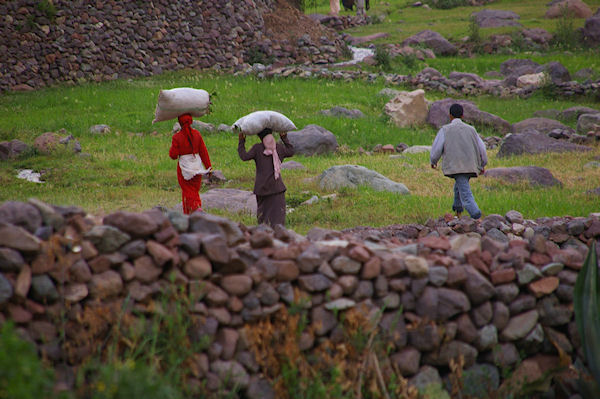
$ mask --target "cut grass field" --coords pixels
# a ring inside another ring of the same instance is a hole
[[[42,133],[64,129],[79,140],[86,156],[80,156],[64,151],[51,155],[32,154],[0,163],[0,201],[22,200],[35,197],[52,204],[81,206],[88,212],[101,215],[117,210],[141,211],[159,205],[171,208],[180,201],[180,190],[176,180],[176,163],[168,157],[173,122],[151,123],[157,96],[160,88],[195,87],[215,92],[213,112],[200,120],[217,125],[223,123],[230,125],[239,117],[254,110],[271,109],[285,113],[300,127],[313,123],[323,126],[335,134],[340,145],[347,146],[352,152],[324,156],[292,158],[306,166],[306,170],[285,170],[282,177],[288,188],[287,195],[288,206],[294,209],[288,216],[288,227],[305,234],[313,226],[340,229],[361,225],[380,226],[398,223],[421,222],[443,215],[451,206],[452,181],[429,167],[428,154],[407,155],[394,159],[386,155],[359,155],[358,146],[370,150],[375,144],[400,143],[430,145],[436,132],[430,127],[396,128],[381,113],[387,100],[377,95],[384,86],[382,81],[371,83],[360,81],[349,82],[309,79],[258,80],[252,77],[221,76],[188,71],[141,79],[45,89],[27,93],[8,93],[0,96],[0,140],[20,139],[30,144]],[[535,165],[548,168],[565,185],[561,188],[546,189],[505,183],[486,178],[474,179],[472,187],[484,214],[503,213],[511,209],[518,209],[528,218],[561,215],[583,216],[599,210],[598,197],[584,193],[599,186],[600,170],[583,168],[585,164],[600,155],[600,147],[586,154],[550,154],[500,159],[491,150],[489,168],[502,166]],[[312,205],[298,205],[315,194],[320,197],[331,193],[320,189],[315,178],[328,167],[342,164],[359,164],[405,184],[411,191],[410,197],[378,192],[366,188],[341,190],[335,200],[324,200]],[[231,133],[208,133],[204,136],[214,167],[222,171],[228,180],[224,187],[252,190],[255,165],[240,161],[237,154],[237,136]],[[492,112],[513,123],[531,117],[534,111],[544,108],[564,109],[575,105],[598,106],[590,101],[551,99],[537,96],[527,99],[470,98],[484,110]],[[349,119],[324,116],[319,112],[337,105],[359,109],[367,115],[361,119]],[[15,178],[19,169],[44,171],[45,184],[36,184]],[[94,124],[108,124],[112,132],[95,136],[88,129]],[[250,225],[255,224],[255,219],[248,215],[218,213]],[[442,99],[441,93],[427,93],[428,100]],[[256,139],[250,136],[246,145],[251,146]]]

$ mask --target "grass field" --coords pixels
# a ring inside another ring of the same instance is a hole
[[[335,133],[339,144],[354,150],[351,154],[293,158],[307,167],[306,171],[284,171],[283,178],[288,187],[288,206],[296,208],[288,217],[288,226],[302,234],[314,226],[340,229],[360,225],[380,226],[394,223],[423,222],[430,217],[437,217],[450,210],[452,181],[430,168],[427,154],[408,155],[395,160],[385,155],[360,155],[355,151],[359,146],[369,150],[376,144],[431,144],[436,130],[426,126],[415,128],[398,128],[390,124],[382,112],[386,99],[376,96],[385,85],[381,82],[343,82],[311,79],[259,80],[252,77],[217,76],[189,71],[143,79],[51,88],[29,93],[9,93],[0,97],[0,140],[20,139],[30,144],[41,133],[63,129],[76,137],[89,157],[82,157],[64,151],[53,155],[32,154],[0,164],[0,200],[25,200],[35,197],[53,204],[81,206],[89,212],[102,214],[121,209],[139,211],[158,205],[172,207],[180,201],[180,190],[176,181],[175,164],[168,156],[173,122],[151,123],[158,91],[162,88],[187,86],[203,88],[215,93],[213,112],[201,120],[215,124],[231,124],[242,115],[257,109],[273,109],[285,113],[300,127],[314,122]],[[491,150],[489,168],[500,166],[535,165],[549,168],[564,185],[563,189],[543,189],[507,184],[485,178],[476,179],[472,185],[476,197],[485,214],[500,213],[516,208],[529,218],[567,214],[579,216],[598,210],[598,199],[584,192],[598,186],[600,171],[582,166],[600,154],[598,147],[588,154],[557,154],[500,160]],[[311,206],[296,206],[313,195],[326,195],[313,178],[329,167],[337,164],[356,164],[365,166],[407,186],[413,195],[402,196],[365,189],[343,190],[335,200],[323,201]],[[214,167],[222,171],[229,180],[224,187],[252,190],[254,175],[254,164],[241,162],[236,154],[237,136],[229,133],[204,134]],[[534,111],[545,108],[563,109],[576,105],[596,106],[593,102],[555,99],[550,100],[539,96],[525,99],[472,98],[480,107],[513,122],[531,117]],[[360,109],[367,116],[361,120],[321,116],[320,111],[337,105]],[[43,184],[30,183],[15,177],[19,169],[45,171]],[[95,124],[108,124],[112,133],[94,136],[88,128]],[[227,215],[248,225],[256,222],[248,215]],[[427,93],[428,100],[442,99],[441,93]],[[250,137],[247,144],[251,145],[255,139]]]

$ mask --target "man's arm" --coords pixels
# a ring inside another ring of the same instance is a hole
[[[445,136],[443,126],[438,132],[433,142],[430,154],[430,162],[432,167],[435,168],[438,162],[442,155],[445,141]]]
[[[476,134],[478,147],[479,149],[482,164],[482,168],[486,166],[488,161],[486,149],[485,144],[479,135],[480,134]]]
[[[245,146],[245,139],[246,137],[244,133],[239,133],[238,152],[239,157],[244,161],[247,161],[254,158],[254,147],[251,148],[249,152],[246,151]]]

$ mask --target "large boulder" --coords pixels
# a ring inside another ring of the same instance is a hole
[[[587,44],[591,46],[595,46],[600,45],[600,7],[597,12],[591,17],[586,20],[582,32],[584,40]]]
[[[532,61],[528,59],[510,59],[500,64],[500,73],[504,76],[509,76],[517,73],[521,74],[519,76],[523,74],[535,73],[536,68],[541,65],[536,62]]]
[[[484,9],[484,10],[477,12],[472,13],[472,17],[474,17],[476,22],[480,27],[485,28],[492,27],[515,26],[522,26],[516,20],[520,18],[520,16],[512,11]]]
[[[36,138],[33,145],[36,150],[43,154],[49,154],[53,152],[58,146],[59,142],[61,138],[57,133],[51,132],[46,132]]]
[[[36,207],[30,204],[16,201],[6,201],[0,205],[0,221],[3,222],[22,227],[31,233],[35,233],[37,229],[42,226],[42,215]]]
[[[295,153],[307,156],[317,155],[331,153],[336,151],[338,147],[338,143],[334,134],[321,126],[311,124],[298,131],[293,131],[288,133],[289,140],[294,147]]]
[[[429,30],[424,30],[404,40],[403,45],[424,45],[432,49],[436,54],[441,55],[453,55],[458,52],[457,48],[440,34],[436,32]]]
[[[566,12],[568,16],[579,18],[588,18],[592,16],[592,12],[587,4],[580,0],[565,0],[556,3],[550,6],[545,15],[546,18],[559,18],[563,16]]]
[[[544,45],[548,44],[552,39],[553,35],[546,30],[541,28],[532,28],[530,29],[522,29],[521,33],[525,39],[528,39],[535,43],[539,44]]]
[[[600,113],[590,113],[586,114],[583,114],[579,116],[577,123],[577,132],[584,134],[590,131],[596,131],[600,129]]]
[[[510,123],[497,116],[487,112],[479,110],[475,104],[466,100],[455,100],[450,98],[446,98],[435,102],[431,104],[427,118],[427,122],[438,129],[445,124],[449,123],[449,109],[452,104],[457,103],[461,105],[464,109],[463,120],[468,123],[473,124],[477,127],[483,126],[489,128],[499,133],[508,133],[511,129]]]
[[[574,106],[561,111],[557,115],[559,119],[568,121],[573,120],[578,120],[581,115],[586,114],[596,114],[600,113],[600,110],[594,109],[589,107],[581,106]]]
[[[402,183],[395,182],[376,172],[361,166],[355,165],[338,165],[329,168],[322,173],[319,178],[319,184],[322,189],[335,190],[345,187],[356,188],[360,186],[367,186],[377,191],[388,191],[400,194],[410,194],[408,188]]]
[[[412,92],[402,91],[386,104],[384,108],[385,113],[387,114],[398,127],[403,127],[422,124],[426,121],[428,113],[428,107],[424,96],[425,92],[421,88]]]
[[[562,186],[561,182],[555,178],[549,170],[545,168],[534,166],[521,166],[517,167],[504,167],[489,169],[485,171],[484,176],[492,178],[502,179],[511,183],[516,183],[522,181],[527,181],[529,184],[548,187],[557,185]]]
[[[249,191],[225,188],[223,189],[213,189],[201,194],[202,204],[204,209],[220,209],[235,213],[248,213],[255,216],[257,212],[257,204],[256,197],[253,192]]]
[[[23,153],[29,150],[31,148],[27,144],[17,139],[14,139],[10,141],[0,142],[0,160],[5,160],[17,157]]]
[[[570,133],[574,133],[574,130],[558,121],[552,119],[539,117],[536,117],[523,120],[512,125],[512,133],[521,133],[534,130],[540,133],[547,134],[553,130],[558,129],[569,132]]]
[[[540,66],[535,71],[539,73],[543,72],[548,75],[552,82],[556,84],[571,81],[571,76],[568,70],[559,62],[553,61]]]
[[[590,148],[572,143],[562,140],[558,140],[541,133],[533,131],[529,131],[522,133],[508,135],[504,140],[498,152],[498,157],[502,157],[525,154],[534,154],[550,152],[585,151],[589,151]]]

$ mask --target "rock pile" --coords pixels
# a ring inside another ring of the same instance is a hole
[[[320,37],[300,38],[293,42],[273,36],[265,19],[276,9],[277,3],[270,0],[258,0],[254,2],[234,2],[227,0],[204,2],[183,1],[121,2],[110,0],[95,1],[92,7],[86,3],[61,0],[50,2],[48,7],[36,7],[37,2],[19,0],[0,3],[0,34],[3,38],[0,51],[3,55],[0,65],[0,90],[28,90],[63,81],[74,83],[84,80],[98,81],[156,74],[168,70],[187,68],[235,68],[249,61],[274,58],[281,63],[309,60],[323,62],[334,62],[340,56],[345,45],[334,32],[314,23],[314,32],[321,30],[331,32]]]
[[[184,288],[198,300],[189,308],[193,335],[209,337],[209,349],[192,355],[198,367],[191,383],[207,382],[208,389],[218,389],[228,377],[234,378],[247,394],[256,390],[253,384],[266,385],[243,328],[303,299],[308,325],[301,335],[302,351],[310,351],[322,343],[342,336],[340,318],[347,308],[358,307],[370,315],[383,310],[379,325],[390,352],[389,361],[414,384],[426,373],[444,374],[449,361],[462,353],[466,368],[485,367],[499,377],[491,390],[501,382],[499,370],[514,366],[531,380],[541,376],[531,374],[531,364],[542,368],[560,363],[556,347],[574,358],[581,358],[572,305],[574,284],[589,243],[600,236],[599,214],[584,218],[544,218],[526,221],[520,213],[512,210],[505,215],[490,215],[478,222],[468,218],[430,221],[425,225],[396,225],[378,229],[362,227],[340,232],[314,228],[304,237],[284,228],[248,227],[205,213],[186,215],[154,209],[142,213],[114,212],[101,220],[87,215],[80,209],[52,206],[33,199],[29,203],[7,202],[0,206],[0,320],[14,320],[21,335],[32,342],[64,375],[63,388],[71,387],[74,370],[95,346],[81,337],[91,334],[83,315],[100,307],[113,305],[134,317],[132,310],[150,315],[156,310],[151,301],[172,284]],[[94,340],[102,342],[111,331],[108,318],[93,327]],[[120,307],[126,296],[130,306]],[[67,329],[62,342],[61,328]]]

